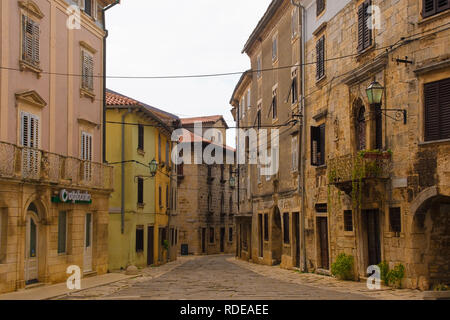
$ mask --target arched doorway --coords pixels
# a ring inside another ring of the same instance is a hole
[[[419,253],[420,259],[414,261],[417,267],[419,277],[424,276],[428,283],[423,289],[430,289],[439,284],[450,285],[450,197],[440,195],[436,195],[425,200],[416,210],[413,221],[413,226],[415,246],[419,247]],[[424,269],[427,274],[422,274]]]
[[[282,228],[281,217],[279,208],[276,205],[273,210],[272,217],[271,244],[272,248],[272,265],[276,265],[281,263],[282,249]]]
[[[28,206],[26,214],[25,257],[25,283],[30,284],[38,282],[39,270],[39,260],[40,256],[39,243],[40,238],[39,229],[40,224],[39,213],[37,207],[33,202]]]

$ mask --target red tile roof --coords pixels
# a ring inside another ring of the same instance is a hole
[[[214,123],[222,119],[223,121],[223,116],[221,115],[215,115],[213,116],[194,117],[192,118],[182,118],[181,121],[182,125],[186,125],[193,124],[196,122],[200,122],[205,123],[214,122]]]
[[[110,90],[106,90],[106,104],[110,106],[118,105],[123,106],[132,106],[130,105],[136,106],[141,105],[138,101]]]

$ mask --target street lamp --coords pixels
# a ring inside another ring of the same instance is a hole
[[[368,99],[370,105],[381,105],[384,91],[384,87],[379,83],[375,80],[366,90],[367,95]]]
[[[158,169],[158,164],[156,160],[154,158],[149,164],[150,173],[153,178],[156,174]]]

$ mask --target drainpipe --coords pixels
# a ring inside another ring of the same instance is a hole
[[[306,142],[306,135],[305,96],[305,58],[306,36],[306,9],[300,2],[296,3],[295,0],[291,0],[292,5],[298,7],[301,12],[299,15],[299,25],[301,29],[301,40],[299,41],[300,45],[301,61],[300,63],[301,67],[301,114],[302,115],[300,124],[301,139],[299,139],[299,148],[301,151],[301,155],[299,160],[300,172],[300,176],[298,180],[298,185],[297,192],[302,195],[301,204],[301,226],[300,230],[301,246],[301,261],[300,265],[302,272],[307,272],[306,253],[306,234],[305,230],[306,222],[306,198],[305,200],[306,194],[305,188],[306,184],[305,174],[306,160],[306,154],[305,150]]]
[[[121,154],[121,233],[124,234],[125,214],[125,120],[126,116],[130,114],[132,112],[130,107],[127,111],[122,117],[122,144],[121,149],[122,147]]]
[[[108,34],[108,30],[106,30],[106,11],[120,3],[120,0],[115,0],[117,1],[107,6],[102,9],[102,14],[103,28],[105,35],[103,38],[103,123],[102,134],[103,138],[102,149],[102,159],[103,163],[107,163],[106,154],[106,47]]]

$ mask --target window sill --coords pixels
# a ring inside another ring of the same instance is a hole
[[[359,62],[362,58],[371,52],[374,51],[375,47],[375,42],[372,38],[372,44],[368,47],[357,53],[359,54],[356,56],[356,60]]]
[[[446,17],[450,16],[450,10],[447,9],[447,10],[431,16],[424,18],[417,23],[418,26],[424,25],[440,19]]]
[[[417,145],[419,146],[426,146],[436,144],[450,144],[450,139],[442,139],[440,140],[427,141],[421,142]]]
[[[325,84],[324,83],[327,78],[326,74],[324,75],[320,78],[316,80],[316,86],[321,87]]]
[[[94,94],[93,90],[88,89],[84,88],[80,88],[80,97],[83,98],[83,97],[90,98],[93,103],[95,100],[96,95]]]
[[[138,206],[136,207],[141,209],[145,207],[145,203],[139,203],[136,205]]]
[[[344,236],[347,237],[353,237],[355,236],[355,232],[353,231],[344,231]]]
[[[28,70],[32,72],[36,73],[37,78],[39,79],[41,78],[41,74],[43,71],[43,70],[36,66],[24,60],[20,59],[19,62],[19,67],[20,71],[23,71]]]
[[[138,154],[142,156],[145,156],[145,151],[143,149],[139,149],[138,147],[137,152]]]

